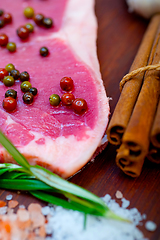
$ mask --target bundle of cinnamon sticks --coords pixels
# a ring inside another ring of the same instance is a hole
[[[151,161],[158,163],[160,163],[160,86],[160,70],[152,70],[156,65],[160,63],[160,14],[153,16],[146,31],[137,54],[129,71],[131,75],[129,82],[122,78],[121,85],[122,91],[111,120],[107,130],[108,139],[110,143],[121,146],[117,151],[116,162],[123,172],[133,177],[137,177],[140,175],[146,157]],[[137,73],[140,68],[153,66],[154,67],[146,71],[141,71],[137,74],[132,76],[132,74],[137,68]]]

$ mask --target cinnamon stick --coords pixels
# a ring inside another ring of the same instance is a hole
[[[139,176],[146,156],[148,152],[149,148],[150,138],[150,134],[156,111],[159,99],[160,90],[159,71],[152,70],[146,72],[143,84],[135,106],[131,117],[125,132],[122,139],[122,144],[119,150],[116,158],[116,162],[119,167],[127,174],[135,177]],[[158,64],[160,60],[160,26],[158,31],[152,51],[150,57],[149,64]],[[132,166],[134,163],[134,169]],[[135,166],[136,163],[136,168]],[[129,167],[129,172],[128,170]]]
[[[160,164],[160,99],[159,102],[155,118],[151,132],[151,138],[150,136],[151,142],[150,149],[148,154],[147,156],[149,160],[153,162],[158,163]]]
[[[136,76],[125,84],[122,91],[118,102],[107,130],[108,139],[110,143],[117,145],[121,144],[121,140],[129,121],[131,115],[141,87],[143,81],[144,73],[143,73]],[[143,39],[137,54],[132,65],[130,69],[130,72],[140,67],[146,66],[148,63],[148,61],[153,44],[157,31],[160,21],[160,15],[155,15],[151,20]]]

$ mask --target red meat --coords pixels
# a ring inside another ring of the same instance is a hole
[[[0,29],[0,33],[4,33],[8,35],[9,39],[17,44],[17,52],[11,53],[5,48],[0,47],[0,67],[3,68],[9,63],[13,63],[20,72],[27,71],[30,75],[30,83],[39,90],[32,104],[25,104],[22,99],[23,94],[20,88],[20,80],[16,80],[12,87],[7,87],[0,81],[0,127],[18,149],[28,160],[32,164],[38,164],[66,178],[77,172],[82,167],[90,160],[100,145],[108,122],[109,108],[108,101],[99,70],[99,66],[96,53],[96,35],[97,25],[94,10],[94,0],[34,0],[30,1],[20,0],[6,0],[1,2],[1,9],[12,14],[13,22]],[[68,107],[62,105],[55,107],[51,106],[49,102],[49,96],[52,94],[57,94],[61,97],[64,92],[60,87],[60,79],[67,76],[72,78],[74,83],[74,88],[72,92],[76,98],[82,98],[86,100],[88,107],[87,112],[82,115],[76,114],[70,106]],[[33,20],[29,20],[24,17],[23,11],[26,6],[34,7],[35,13],[41,13],[53,19],[54,24],[52,28],[47,29],[35,25]],[[17,108],[12,112],[8,112],[2,108],[2,103],[6,90],[11,88],[17,91]],[[30,34],[28,40],[21,40],[16,33],[16,28],[29,22],[33,23],[35,26],[34,32]],[[1,146],[0,149],[0,162],[13,162],[13,160]],[[40,56],[39,51],[42,46],[46,46],[49,50],[49,55],[45,57]],[[107,142],[104,139],[103,144]]]

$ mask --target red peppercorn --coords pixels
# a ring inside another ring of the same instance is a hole
[[[44,15],[42,14],[37,14],[34,16],[34,20],[35,22],[38,26],[42,26],[43,24]]]
[[[17,102],[14,98],[10,97],[8,97],[4,99],[2,103],[3,108],[8,111],[12,111],[16,108],[17,104]]]
[[[87,108],[87,103],[84,99],[80,98],[78,98],[74,100],[72,104],[72,107],[76,113],[81,114],[85,113],[86,112],[88,107]]]
[[[71,93],[64,93],[61,98],[62,103],[66,105],[71,105],[75,99],[74,95]]]
[[[17,34],[21,39],[25,39],[29,37],[29,30],[24,26],[20,26],[17,30]]]
[[[62,90],[67,91],[71,91],[73,89],[74,85],[73,84],[73,80],[69,77],[63,77],[60,82],[60,86]]]
[[[8,42],[8,36],[5,34],[0,34],[0,46],[6,46]]]
[[[4,13],[3,17],[5,24],[8,24],[12,22],[12,15],[9,13]]]
[[[9,75],[8,71],[6,69],[2,68],[0,68],[0,80],[3,80],[4,77]]]

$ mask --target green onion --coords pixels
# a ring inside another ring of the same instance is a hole
[[[10,154],[13,158],[20,166],[13,164],[6,163],[0,164],[0,187],[5,189],[20,190],[28,191],[35,197],[47,202],[64,207],[64,208],[69,209],[76,210],[84,213],[85,215],[90,214],[97,216],[101,216],[118,220],[129,221],[122,218],[113,213],[99,197],[83,188],[76,185],[66,180],[38,165],[34,166],[30,165],[24,157],[12,144],[4,135],[0,130],[0,143]]]

